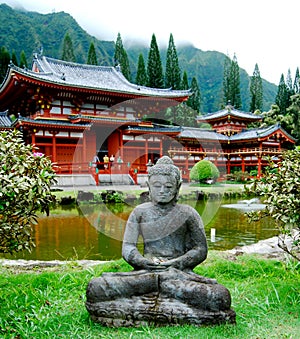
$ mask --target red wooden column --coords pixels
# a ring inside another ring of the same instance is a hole
[[[258,159],[258,170],[257,177],[260,178],[261,176],[261,157],[259,154]]]
[[[53,163],[57,162],[57,153],[56,140],[56,136],[57,132],[53,131],[52,132],[52,162],[55,162]]]
[[[242,172],[245,172],[245,160],[244,156],[241,156],[242,162]]]
[[[227,174],[230,174],[230,157],[228,154],[227,165]]]

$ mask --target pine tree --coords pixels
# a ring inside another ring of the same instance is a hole
[[[0,50],[0,84],[4,79],[5,78],[9,63],[10,63],[10,54],[8,50],[3,45]]]
[[[17,57],[15,51],[12,52],[11,60],[14,65],[18,66],[18,62]]]
[[[75,62],[76,62],[76,59],[74,53],[73,44],[71,39],[68,33],[67,32],[64,38],[63,45],[62,60],[66,61]]]
[[[230,80],[229,78],[230,84],[230,99],[231,105],[237,109],[241,107],[240,83],[240,78],[239,67],[236,56],[235,54],[231,62],[230,71]]]
[[[96,53],[95,47],[93,42],[91,42],[88,53],[87,64],[94,65],[98,65],[98,63]]]
[[[283,74],[281,74],[280,82],[279,82],[277,94],[275,100],[276,105],[278,106],[281,114],[285,114],[286,112],[287,107],[289,106],[288,103],[289,102],[288,91]]]
[[[119,65],[121,68],[122,73],[128,81],[131,81],[131,74],[129,62],[127,53],[123,45],[122,39],[120,33],[118,33],[116,43],[115,42],[114,62],[115,66]]]
[[[231,94],[230,87],[230,71],[231,61],[228,55],[226,57],[225,55],[223,74],[223,94],[224,106],[225,106],[230,102],[231,98],[230,92]]]
[[[181,83],[181,88],[179,88],[183,90],[187,90],[189,89],[188,78],[187,73],[188,72],[184,71]]]
[[[164,80],[162,64],[158,47],[154,33],[152,36],[149,53],[148,54],[147,73],[148,81],[148,85],[149,87],[158,88],[163,88],[164,84]]]
[[[187,101],[187,105],[193,109],[194,111],[198,112],[200,111],[201,99],[201,95],[197,80],[196,81],[196,77],[193,77],[191,83],[191,90],[193,94],[191,95]]]
[[[255,68],[253,74],[253,75],[250,79],[250,93],[251,99],[250,108],[250,112],[254,112],[253,113],[257,110],[262,110],[263,100],[263,93],[262,80],[261,78],[259,69],[257,64],[255,64]]]
[[[224,62],[223,81],[223,95],[224,105],[230,104],[237,109],[241,107],[240,83],[240,77],[239,68],[236,56],[235,54],[232,60],[226,55]]]
[[[20,55],[20,67],[23,68],[28,68],[28,66],[25,53],[23,49]]]
[[[300,93],[300,80],[299,69],[298,66],[296,70],[295,77],[293,87],[294,93],[296,94]]]
[[[146,86],[147,84],[147,74],[144,59],[143,55],[140,53],[139,55],[138,62],[136,78],[136,84],[143,86]]]
[[[171,88],[175,90],[181,89],[180,88],[181,76],[181,72],[179,66],[177,53],[172,33],[170,35],[169,42],[167,52],[166,61],[165,82],[165,87],[167,88]]]

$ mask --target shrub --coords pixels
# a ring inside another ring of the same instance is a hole
[[[280,234],[278,245],[284,250],[300,261],[300,150],[292,150],[282,153],[282,159],[278,165],[269,159],[269,168],[268,166],[262,179],[254,179],[251,185],[245,188],[249,191],[265,198],[264,202],[266,205],[266,209],[262,211],[249,213],[250,220],[255,220],[260,219],[265,216],[271,216],[276,220]]]
[[[201,160],[194,165],[190,172],[190,178],[192,181],[196,181],[202,183],[207,181],[208,180],[212,180],[214,181],[219,178],[220,174],[220,173],[217,167],[211,162],[207,160]]]
[[[25,249],[29,250],[34,244],[32,237],[32,223],[36,222],[38,210],[49,212],[49,204],[54,201],[54,196],[51,192],[50,187],[55,180],[55,173],[52,167],[51,161],[41,153],[37,153],[32,145],[25,145],[21,132],[15,130],[13,131],[4,131],[0,132],[0,232],[0,253],[11,253],[21,251]]]

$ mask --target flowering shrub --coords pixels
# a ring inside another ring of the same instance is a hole
[[[269,216],[273,217],[277,224],[280,233],[278,245],[285,251],[300,261],[300,151],[296,149],[282,153],[282,158],[279,164],[269,161],[269,165],[262,179],[255,179],[246,189],[250,192],[263,197],[266,208],[265,210],[247,213],[251,221],[259,220],[265,216]]]
[[[35,152],[32,145],[25,145],[21,132],[15,130],[13,131],[4,131],[0,132],[0,253],[11,253],[21,251],[25,249],[30,250],[34,244],[32,236],[32,224],[36,222],[37,218],[37,211],[39,210],[48,212],[50,203],[54,201],[54,197],[51,192],[50,187],[55,181],[55,173],[52,167],[51,161],[41,153]]]

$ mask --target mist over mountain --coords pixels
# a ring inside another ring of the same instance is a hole
[[[81,28],[72,16],[64,12],[59,12],[48,14],[42,14],[35,12],[27,12],[21,9],[13,9],[5,4],[0,4],[0,18],[1,22],[0,33],[0,47],[5,46],[11,54],[14,50],[18,59],[23,49],[30,66],[33,53],[42,50],[44,55],[55,58],[61,59],[64,36],[67,32],[72,40],[76,61],[80,63],[86,63],[90,42],[94,43],[99,65],[113,66],[115,41],[98,40]],[[225,54],[215,51],[203,51],[188,43],[181,43],[177,45],[175,40],[181,72],[186,71],[190,82],[193,77],[197,79],[202,98],[202,112],[207,113],[219,110],[222,99],[222,92],[223,70]],[[135,79],[139,53],[142,53],[146,63],[150,46],[146,46],[140,42],[132,40],[123,43],[129,58],[133,83]],[[249,111],[250,101],[250,76],[240,65],[240,87],[242,103],[242,110]],[[275,100],[277,92],[277,86],[263,79],[263,110],[267,111]],[[166,46],[160,49],[161,60],[164,68],[166,59]]]

